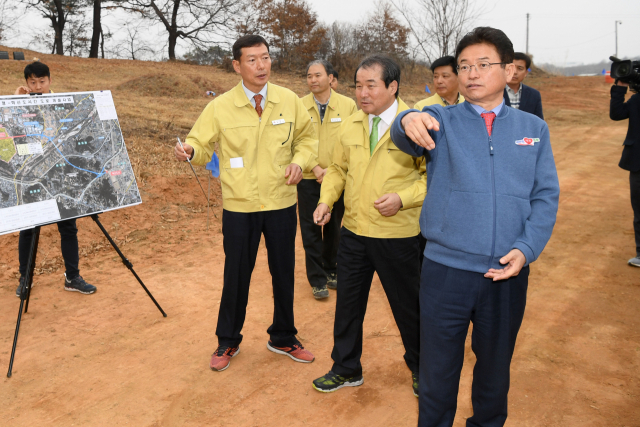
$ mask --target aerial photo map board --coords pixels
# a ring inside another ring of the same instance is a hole
[[[0,235],[53,222],[107,211],[141,203],[141,198],[127,152],[110,91],[34,95],[0,96]]]

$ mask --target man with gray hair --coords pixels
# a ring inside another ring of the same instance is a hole
[[[318,206],[314,214],[314,221],[321,226],[332,220],[336,201],[344,195],[345,214],[340,236],[337,267],[340,280],[336,303],[334,326],[333,366],[328,373],[313,381],[313,387],[320,392],[332,392],[344,387],[355,387],[363,384],[363,370],[361,359],[363,348],[363,325],[373,277],[377,273],[390,305],[405,351],[404,358],[412,376],[412,390],[417,397],[419,358],[419,284],[420,278],[419,219],[422,202],[426,194],[426,164],[423,156],[414,157],[400,151],[390,139],[389,129],[398,114],[410,108],[398,97],[401,73],[399,65],[392,59],[383,55],[371,55],[363,60],[357,68],[354,80],[356,97],[361,110],[343,121],[334,149],[333,160],[323,181]],[[384,379],[378,376],[377,381],[383,383]]]
[[[318,227],[313,220],[313,214],[318,204],[322,180],[331,162],[335,144],[342,121],[358,110],[353,100],[335,92],[330,87],[334,71],[333,67],[327,60],[314,60],[307,66],[307,82],[311,93],[301,99],[308,111],[315,131],[315,136],[319,141],[317,155],[318,164],[313,167],[311,172],[305,172],[298,186],[298,206],[301,232],[305,254],[307,276],[316,299],[324,299],[329,297],[328,288],[336,289],[337,285],[336,261],[341,223],[344,212],[344,204],[342,195],[334,205],[333,216],[329,222],[322,227]]]

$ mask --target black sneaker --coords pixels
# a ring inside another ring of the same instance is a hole
[[[75,278],[70,280],[66,278],[66,273],[65,275],[65,282],[64,289],[67,291],[72,291],[79,292],[83,294],[92,294],[96,292],[97,288],[92,285],[87,283],[80,275]]]
[[[327,374],[313,381],[313,388],[318,391],[326,393],[333,392],[343,387],[355,387],[363,384],[363,376],[361,375],[349,377],[344,377],[333,372],[334,371],[329,371]]]
[[[416,372],[412,372],[412,382],[413,392],[414,396],[419,397],[419,374]]]
[[[316,287],[312,287],[313,294],[315,299],[324,299],[329,297],[329,292],[327,288],[327,285],[321,285],[323,286]]]
[[[23,285],[23,281],[27,280],[26,279],[25,277],[20,277],[19,282],[19,284],[16,290],[16,295],[19,299],[21,296],[21,288]],[[25,287],[25,293],[26,291],[26,285]],[[32,289],[33,287],[33,282],[32,284]],[[26,294],[25,297],[26,299]]]
[[[327,275],[327,288],[335,290],[336,288],[337,290],[337,273],[331,273]]]

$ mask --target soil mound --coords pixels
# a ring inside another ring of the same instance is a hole
[[[555,74],[549,72],[532,64],[530,68],[531,72],[530,70],[529,76],[532,77],[543,78],[547,78],[555,76]]]
[[[217,93],[222,92],[221,88],[210,80],[200,76],[177,75],[161,74],[149,74],[134,78],[118,85],[116,89],[147,97],[205,97],[205,91],[213,91]]]

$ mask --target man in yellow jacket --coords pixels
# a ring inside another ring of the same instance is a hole
[[[422,203],[426,194],[426,165],[424,157],[415,158],[401,152],[390,139],[389,128],[399,112],[407,110],[407,105],[397,97],[400,79],[400,68],[392,59],[381,55],[373,55],[362,61],[356,72],[356,96],[361,110],[342,123],[338,142],[334,149],[333,161],[323,181],[319,203],[313,217],[319,226],[326,224],[331,217],[331,208],[344,190],[345,211],[338,255],[338,275],[340,282],[337,297],[334,328],[333,367],[327,374],[313,381],[314,389],[323,392],[331,392],[346,386],[360,386],[363,382],[361,362],[364,318],[373,275],[377,272],[388,299],[406,351],[404,358],[412,373],[414,393],[417,397],[419,354],[419,283],[420,279],[419,218]]]
[[[443,106],[453,105],[464,102],[464,97],[460,94],[457,71],[457,65],[453,56],[444,56],[434,61],[430,67],[433,73],[434,86],[436,93],[432,96],[422,100],[415,104],[414,108],[420,110],[426,106],[438,104]]]
[[[233,69],[242,76],[242,81],[234,88],[209,103],[188,135],[184,149],[177,143],[173,152],[178,160],[186,161],[189,156],[194,164],[204,165],[211,159],[215,142],[219,144],[220,175],[223,201],[223,244],[225,253],[224,282],[216,332],[219,344],[211,359],[210,368],[220,372],[229,366],[231,358],[238,354],[242,337],[241,332],[245,319],[251,275],[255,264],[260,238],[264,234],[274,295],[274,311],[273,322],[266,332],[271,336],[266,348],[276,353],[286,355],[299,362],[312,362],[314,357],[296,338],[297,331],[294,325],[293,301],[294,297],[295,238],[297,228],[296,205],[296,187],[303,173],[316,165],[317,140],[307,111],[299,98],[290,90],[268,83],[271,64],[268,44],[261,36],[247,35],[237,40],[233,47]]]
[[[312,287],[313,294],[316,299],[323,299],[329,296],[328,288],[337,289],[337,275],[336,258],[338,249],[340,228],[344,211],[344,203],[342,195],[334,204],[331,219],[325,226],[319,227],[314,224],[313,215],[318,203],[322,180],[331,162],[333,151],[342,122],[358,110],[352,99],[334,92],[330,87],[334,71],[331,63],[325,60],[314,60],[307,66],[307,82],[311,93],[301,99],[309,114],[315,130],[315,137],[319,140],[317,165],[312,171],[303,174],[303,178],[298,185],[298,206],[301,232],[305,255],[307,277]]]

